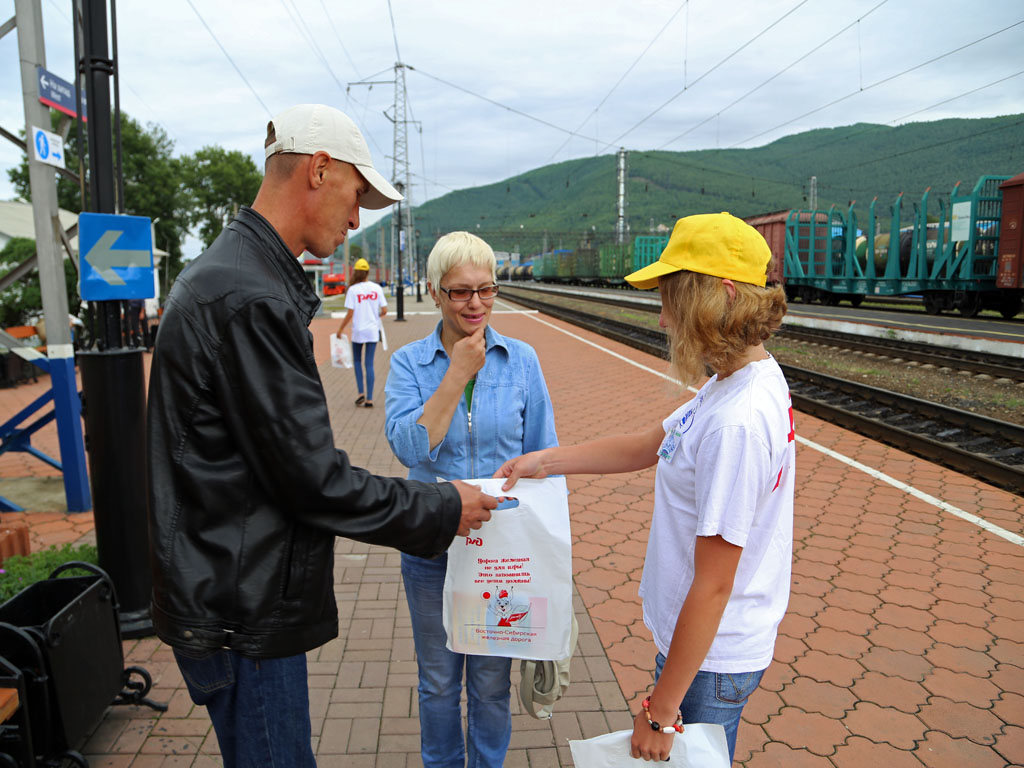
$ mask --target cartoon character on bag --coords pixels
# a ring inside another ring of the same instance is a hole
[[[497,626],[508,627],[523,620],[529,612],[529,605],[523,604],[512,605],[514,587],[510,585],[506,586],[492,585],[492,591],[486,591],[481,595],[485,600],[489,600],[490,608],[498,619]]]

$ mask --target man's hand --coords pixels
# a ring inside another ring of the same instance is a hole
[[[543,451],[535,451],[507,461],[496,471],[493,477],[497,478],[501,477],[508,478],[502,486],[503,491],[509,491],[521,477],[541,479],[547,477],[548,473],[544,468],[542,459]]]
[[[486,326],[482,325],[470,335],[461,339],[454,344],[452,350],[451,367],[458,372],[460,377],[467,382],[475,376],[485,363],[486,345],[485,334]]]
[[[469,534],[470,529],[480,529],[483,523],[491,519],[491,510],[496,508],[499,502],[497,498],[483,493],[478,487],[456,480],[451,482],[458,490],[462,503],[462,512],[459,527],[457,531],[457,536],[465,536]]]

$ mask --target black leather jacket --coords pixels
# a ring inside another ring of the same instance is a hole
[[[245,207],[217,239],[175,282],[162,317],[151,370],[148,411],[148,450],[150,481],[150,557],[153,574],[152,618],[159,638],[177,648],[198,650],[228,647],[255,658],[293,655],[313,649],[338,635],[337,605],[333,590],[333,551],[336,535],[389,547],[430,558],[445,551],[455,535],[462,509],[455,487],[375,476],[350,464],[345,453],[336,449],[308,326],[320,304],[298,262],[267,220]]]

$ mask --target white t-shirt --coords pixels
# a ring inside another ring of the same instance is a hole
[[[694,554],[697,536],[720,536],[742,549],[732,591],[716,635],[700,670],[723,673],[753,672],[766,668],[772,660],[778,626],[786,611],[790,590],[795,472],[795,437],[789,388],[774,358],[750,363],[721,381],[713,376],[696,395],[664,421],[666,437],[661,446],[656,474],[655,504],[640,592],[644,619],[661,654],[668,655],[678,615],[694,578]]]
[[[380,307],[387,307],[387,300],[381,287],[372,281],[363,281],[350,286],[346,292],[345,307],[353,311],[351,340],[356,343],[377,342],[380,336]]]

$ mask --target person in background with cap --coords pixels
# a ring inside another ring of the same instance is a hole
[[[345,307],[348,311],[337,332],[337,337],[341,337],[348,325],[352,322],[352,335],[351,340],[358,395],[355,406],[373,407],[374,371],[374,359],[376,344],[382,332],[381,320],[387,313],[387,301],[381,286],[368,280],[369,263],[361,257],[354,264],[352,284],[346,291]],[[365,391],[364,386],[364,350],[365,354]]]
[[[351,465],[345,452],[336,449],[308,326],[320,304],[296,258],[306,251],[327,258],[359,225],[359,208],[381,209],[402,198],[374,168],[362,134],[346,114],[322,105],[299,105],[277,115],[268,123],[265,176],[252,207],[243,207],[214,243],[184,270],[169,294],[151,369],[148,410],[149,508],[150,555],[153,578],[152,621],[158,637],[171,646],[194,703],[207,706],[226,766],[314,767],[305,653],[338,636],[333,564],[335,537],[340,535],[429,558],[445,552],[456,534],[463,536],[489,519],[497,500],[464,483],[427,483],[380,477]]]
[[[689,216],[678,221],[660,260],[624,278],[637,289],[659,288],[662,304],[660,323],[668,332],[673,366],[684,385],[700,385],[696,394],[665,419],[638,433],[543,450],[506,462],[495,475],[508,478],[502,490],[510,490],[518,478],[558,474],[631,472],[656,465],[654,509],[640,589],[644,620],[657,646],[655,686],[635,717],[631,756],[648,760],[667,760],[677,728],[683,723],[717,723],[724,726],[731,761],[741,712],[772,658],[777,629],[788,605],[793,535],[795,440],[790,393],[783,372],[762,344],[779,327],[787,308],[782,286],[764,287],[771,253],[761,234],[741,220],[724,213]]]

